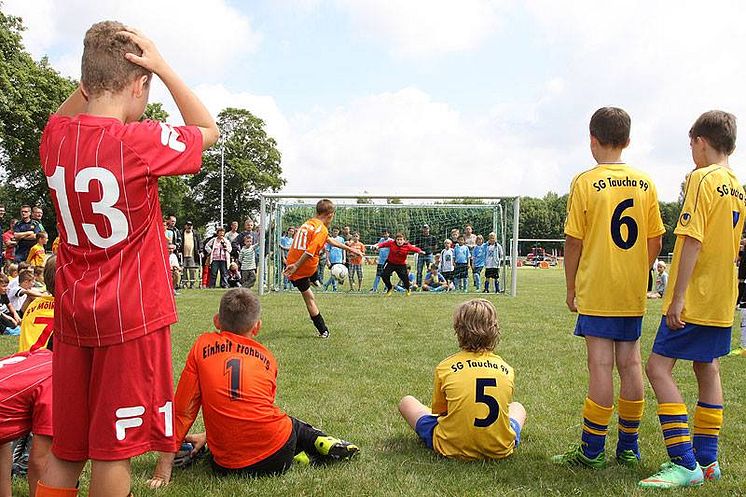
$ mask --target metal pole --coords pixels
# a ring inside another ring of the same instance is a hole
[[[266,199],[263,194],[260,198],[260,219],[259,234],[260,238],[259,245],[259,258],[260,262],[258,272],[259,295],[264,295],[264,280],[266,268],[265,252],[265,232],[266,210]]]
[[[517,268],[518,250],[519,228],[520,197],[516,197],[514,202],[513,240],[512,238],[511,257],[512,274],[511,289],[511,295],[515,297],[517,294]]]
[[[221,176],[220,199],[220,226],[225,228],[224,219],[224,144],[221,148]]]

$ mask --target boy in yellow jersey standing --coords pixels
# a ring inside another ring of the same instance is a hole
[[[613,368],[615,364],[620,378],[620,390],[618,400],[618,442],[615,455],[618,461],[627,465],[636,465],[640,458],[638,442],[639,426],[643,411],[643,382],[639,342],[642,320],[645,311],[648,270],[660,251],[662,235],[665,231],[660,214],[656,189],[648,175],[625,164],[621,159],[622,151],[629,145],[630,117],[623,109],[606,107],[596,111],[590,120],[590,148],[598,166],[578,174],[572,181],[567,207],[565,257],[565,266],[568,309],[579,314],[574,334],[585,338],[589,376],[588,394],[584,402],[581,443],[566,453],[551,457],[554,463],[601,468],[605,466],[605,441],[614,406]]]
[[[399,404],[400,413],[428,447],[443,456],[468,460],[491,459],[501,459],[511,455],[520,442],[520,434],[526,420],[526,410],[520,403],[512,402],[514,391],[514,370],[493,352],[500,336],[496,310],[492,303],[484,299],[475,299],[462,303],[454,312],[453,325],[461,350],[440,362],[436,368],[432,405],[430,409],[411,396],[404,397]]]
[[[672,488],[700,485],[704,479],[713,480],[720,478],[721,473],[717,459],[719,434],[723,418],[723,393],[720,379],[718,358],[729,353],[737,290],[736,264],[746,211],[744,190],[741,183],[729,167],[728,156],[735,150],[736,120],[732,114],[720,111],[709,111],[700,116],[689,131],[692,156],[696,169],[689,174],[685,186],[685,199],[675,233],[677,237],[670,274],[669,289],[664,295],[663,316],[646,368],[646,372],[658,400],[658,413],[670,462],[665,463],[659,472],[639,482],[642,487]],[[694,415],[694,437],[690,438],[686,405],[671,373],[678,358],[692,361],[698,385],[698,400]]]

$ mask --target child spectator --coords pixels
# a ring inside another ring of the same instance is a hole
[[[295,227],[289,227],[285,235],[280,238],[280,244],[282,264],[281,271],[287,266],[287,256],[290,249],[292,245],[295,233]],[[284,289],[288,289],[292,287],[291,286],[289,279],[283,275],[283,285]]]
[[[484,293],[488,293],[490,279],[494,280],[495,293],[499,293],[500,289],[499,285],[500,269],[503,259],[503,250],[501,245],[496,240],[496,234],[492,231],[488,236],[488,240],[486,244],[485,269]]]
[[[20,334],[20,327],[21,319],[14,307],[10,302],[8,295],[9,279],[7,275],[0,273],[0,335],[16,335]]]
[[[385,241],[376,245],[376,248],[384,248],[388,247],[390,250],[381,277],[387,289],[386,296],[390,296],[394,290],[390,280],[391,274],[396,272],[403,284],[406,295],[410,295],[410,285],[409,274],[406,262],[407,256],[409,252],[422,253],[423,251],[417,247],[407,242],[403,233],[398,231],[393,241]]]
[[[435,263],[431,264],[423,282],[422,289],[424,291],[437,292],[448,291],[448,283],[443,275],[438,271],[438,267]]]
[[[43,292],[33,289],[34,281],[34,276],[33,269],[27,268],[19,272],[17,280],[9,285],[8,290],[8,297],[12,305],[20,317],[23,317],[26,305],[35,298],[43,296]]]
[[[33,440],[28,456],[27,476],[29,495],[38,495],[37,485],[46,465],[52,442],[53,429],[52,420],[52,353],[47,350],[38,350],[32,353],[26,352],[0,358],[0,436],[0,496],[8,497],[12,495],[11,479],[12,465],[12,441],[18,439],[27,437],[33,432]]]
[[[227,280],[227,284],[229,288],[236,288],[241,287],[241,273],[236,262],[232,262],[229,267],[226,280]]]
[[[412,271],[411,265],[407,264],[406,268],[408,276],[410,290],[417,291],[419,287],[416,282],[415,274]],[[400,278],[398,284],[393,288],[398,292],[405,292],[406,290],[404,283]]]
[[[454,272],[455,268],[454,257],[452,246],[452,242],[449,238],[444,241],[444,249],[440,252],[439,270],[446,280],[447,281],[449,290],[453,288]]]
[[[170,327],[177,319],[158,195],[159,177],[192,174],[200,171],[202,152],[216,142],[220,132],[206,108],[167,63],[150,40],[113,20],[95,24],[85,33],[80,85],[50,118],[42,134],[40,153],[61,233],[56,286],[62,289],[55,300],[54,413],[55,438],[44,476],[39,483],[36,497],[76,496],[79,475],[90,458],[89,495],[127,496],[131,490],[130,458],[154,450],[169,450],[173,445],[171,408],[173,399]],[[153,74],[159,77],[173,97],[186,125],[177,127],[141,118],[146,107]],[[80,194],[72,186],[78,184],[90,186],[91,193]]]
[[[468,246],[465,245],[465,237],[461,235],[457,239],[457,244],[454,248],[454,258],[455,264],[454,277],[456,289],[465,292],[468,290],[468,270],[470,258],[470,254]]]
[[[49,346],[54,327],[55,287],[56,256],[50,256],[47,261],[43,270],[46,287],[46,293],[40,297],[33,300],[28,306],[21,322],[21,329],[18,352],[32,351]]]
[[[664,261],[659,261],[656,265],[656,273],[654,287],[654,291],[649,293],[648,294],[648,298],[655,299],[662,298],[666,289],[668,283],[668,279],[669,275],[666,271],[666,265]]]
[[[256,280],[256,260],[255,247],[253,244],[253,237],[249,236],[245,236],[243,239],[243,246],[242,246],[238,256],[238,263],[240,267],[241,281],[241,286],[247,288],[252,288]]]
[[[44,267],[33,267],[34,277],[33,289],[42,292],[46,291],[44,279],[44,268],[46,266],[46,262]]]
[[[278,366],[272,352],[255,339],[261,328],[259,299],[247,289],[231,289],[222,296],[218,313],[213,320],[218,332],[205,333],[198,337],[188,355],[175,395],[175,439],[193,441],[197,451],[207,442],[210,449],[213,471],[219,475],[235,475],[249,477],[281,474],[289,469],[295,457],[303,452],[313,462],[320,464],[352,458],[360,449],[351,443],[329,436],[309,424],[289,416],[275,404],[278,370]],[[154,488],[169,484],[175,451],[178,445],[174,444],[172,453],[161,453],[149,485]],[[186,437],[201,408],[206,432]],[[231,371],[229,388],[224,388],[227,369]]]
[[[377,293],[379,285],[390,249],[388,247],[378,248],[377,266],[376,273],[370,293]],[[382,229],[382,235],[378,242],[378,246],[384,242],[392,240],[387,229]]]
[[[493,351],[500,338],[500,331],[495,307],[488,300],[474,299],[461,304],[454,313],[453,324],[460,351],[441,361],[436,368],[431,408],[427,407],[411,396],[404,397],[399,404],[399,411],[426,446],[442,456],[466,460],[501,459],[510,456],[519,444],[521,432],[526,420],[526,409],[519,403],[513,402],[514,382],[514,370]]]
[[[46,256],[45,246],[48,240],[48,236],[47,233],[42,231],[36,234],[36,244],[30,248],[26,261],[30,266],[37,267],[43,267],[45,262]]]
[[[458,228],[454,228],[451,230],[450,237],[451,240],[454,247],[457,242],[460,235],[460,231]]]
[[[11,219],[8,229],[2,233],[3,249],[3,261],[6,261],[12,263],[15,261],[15,250],[17,243],[15,239],[14,232],[13,228],[17,222],[17,219],[13,218],[15,219]]]
[[[481,234],[476,236],[476,244],[471,250],[471,264],[472,270],[474,287],[478,292],[481,288],[481,273],[486,263],[487,247]]]
[[[477,236],[473,232],[473,228],[471,224],[466,224],[465,229],[464,238],[466,246],[471,250],[476,246],[477,242]]]
[[[622,153],[629,144],[631,119],[623,109],[605,106],[594,113],[589,124],[591,153],[598,165],[576,175],[571,184],[567,207],[565,255],[566,305],[570,311],[578,313],[574,334],[583,338],[587,349],[588,388],[582,411],[581,442],[566,453],[552,456],[553,463],[569,466],[585,466],[598,469],[606,466],[605,443],[614,410],[614,387],[613,376],[615,364],[619,376],[618,419],[618,436],[615,454],[617,463],[633,467],[639,465],[640,455],[638,439],[640,421],[644,411],[644,393],[639,342],[645,310],[647,274],[661,247],[661,236],[665,231],[660,214],[656,188],[647,174],[631,167],[621,160]]]
[[[363,270],[362,266],[366,247],[360,240],[359,232],[354,232],[350,241],[347,242],[347,245],[357,250],[362,254],[361,256],[353,255],[349,255],[349,271],[350,291],[354,290],[354,283],[357,278],[357,289],[359,293],[361,290],[363,274]]]
[[[180,288],[181,276],[182,269],[180,265],[178,256],[176,253],[177,246],[173,244],[169,245],[170,252],[169,257],[169,265],[171,270],[172,280],[173,289],[174,295],[178,295],[178,289]]]
[[[691,154],[696,167],[686,178],[681,214],[674,232],[676,239],[671,267],[671,286],[663,296],[663,314],[646,367],[647,375],[655,393],[658,404],[657,412],[670,461],[662,465],[660,471],[639,483],[641,487],[674,488],[701,485],[704,480],[717,480],[722,476],[718,460],[719,434],[723,423],[724,401],[718,358],[729,353],[731,342],[731,330],[734,316],[733,307],[737,294],[736,261],[746,213],[744,188],[729,165],[729,156],[734,152],[736,141],[736,117],[723,111],[709,111],[699,117],[689,131]],[[697,382],[698,397],[693,420],[693,437],[690,438],[687,407],[672,373],[678,359],[691,361]]]

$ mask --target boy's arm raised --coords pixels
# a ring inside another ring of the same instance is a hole
[[[185,124],[198,127],[203,137],[203,151],[216,143],[219,137],[219,130],[213,118],[205,106],[194,93],[166,62],[158,51],[153,42],[135,30],[130,30],[120,32],[128,37],[141,48],[143,52],[141,56],[131,53],[125,54],[126,59],[155,73],[163,82],[171,94],[181,114]]]
[[[69,116],[71,117],[85,112],[87,101],[83,94],[80,85],[74,92],[62,103],[55,113],[55,114],[63,116]]]

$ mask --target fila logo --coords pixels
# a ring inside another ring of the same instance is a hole
[[[135,406],[133,407],[118,408],[115,413],[117,420],[115,424],[117,440],[121,441],[126,438],[126,429],[135,428],[142,426],[143,422],[142,416],[145,412],[145,406]]]
[[[160,123],[161,129],[161,141],[162,145],[167,146],[175,151],[179,152],[183,152],[186,148],[186,144],[182,142],[178,141],[179,136],[178,132],[169,125],[165,123]]]

